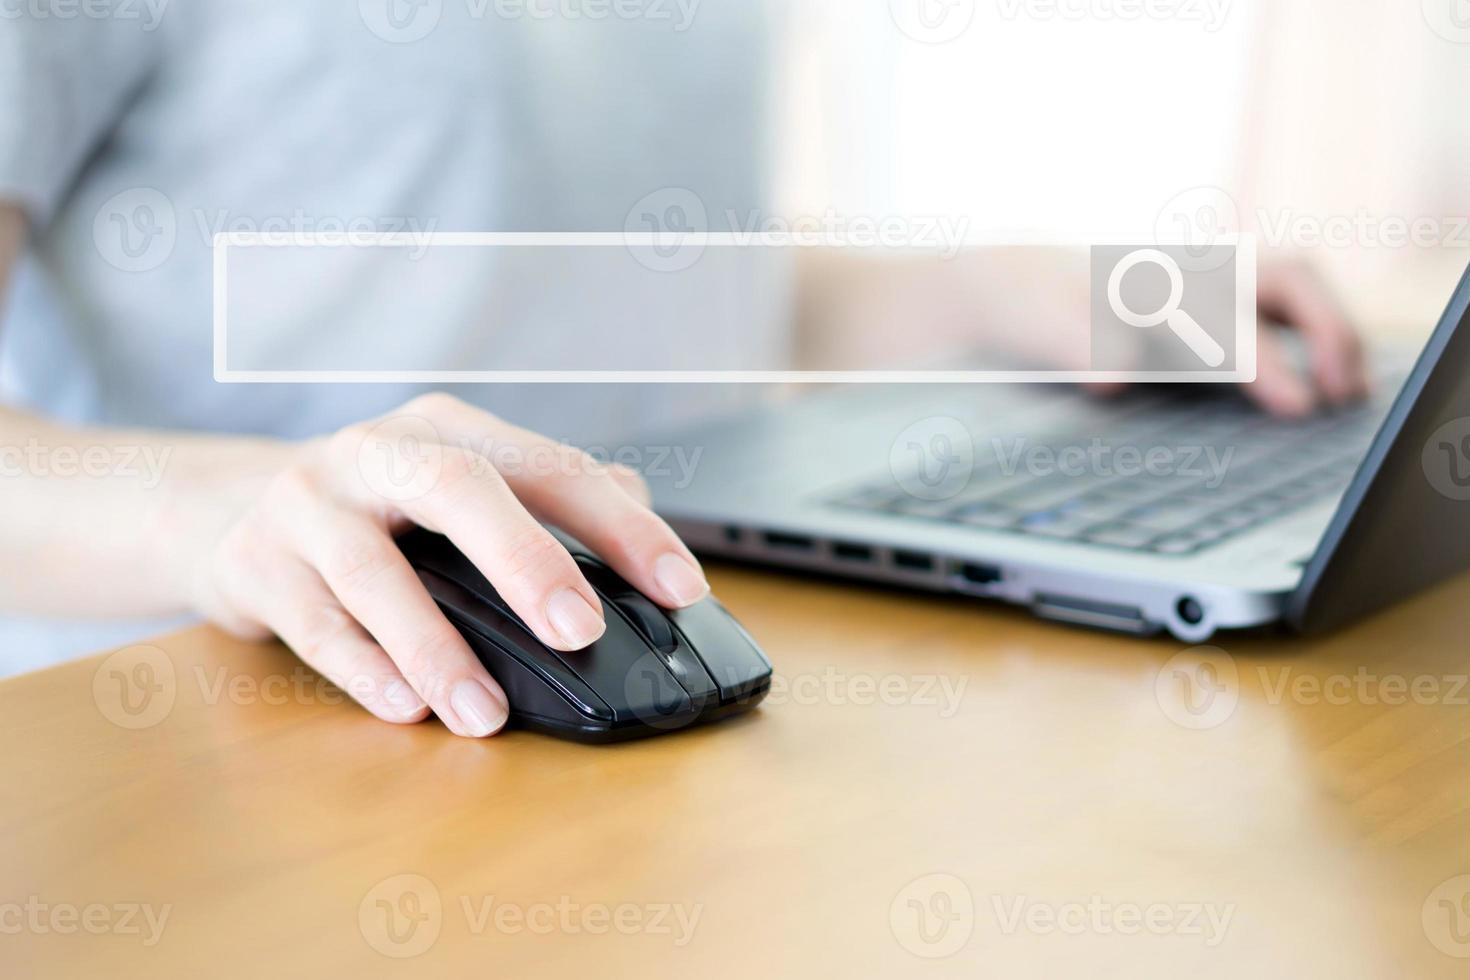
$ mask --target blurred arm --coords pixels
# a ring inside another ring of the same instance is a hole
[[[285,449],[262,441],[59,425],[19,409],[0,406],[0,607],[9,612],[48,615],[147,615],[187,609],[190,572],[178,542],[223,532],[180,504],[180,494],[239,494],[239,474],[256,472],[262,481],[281,464]],[[18,208],[0,203],[0,300],[26,241],[26,220]]]
[[[798,362],[805,369],[894,369],[949,366],[983,351],[987,368],[1022,365],[1063,370],[1086,370],[1088,312],[1086,254],[1060,248],[966,249],[949,258],[915,252],[908,255],[856,249],[802,249],[798,256]]]

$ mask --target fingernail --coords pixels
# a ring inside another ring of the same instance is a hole
[[[711,590],[702,571],[682,555],[667,553],[658,559],[654,567],[654,578],[667,597],[679,608],[690,606],[705,598]]]
[[[503,727],[508,717],[507,709],[479,682],[471,680],[460,681],[452,693],[450,703],[466,731],[474,737],[486,737],[493,734]]]
[[[606,624],[600,612],[594,609],[580,593],[572,589],[564,589],[552,597],[547,604],[547,616],[551,625],[569,649],[580,650],[592,644],[605,632]]]
[[[383,698],[391,707],[405,716],[413,714],[425,708],[425,703],[418,695],[404,680],[394,679],[385,686],[383,692]]]

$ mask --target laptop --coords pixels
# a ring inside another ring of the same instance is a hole
[[[1254,408],[1233,388],[1140,386],[1119,397],[1102,399],[1062,386],[863,386],[827,389],[675,434],[670,439],[695,466],[648,475],[658,509],[696,550],[706,555],[1019,604],[1048,619],[1142,635],[1168,632],[1184,642],[1202,643],[1218,631],[1282,622],[1303,633],[1336,628],[1470,567],[1470,277],[1467,271],[1421,355],[1380,359],[1371,400],[1300,420],[1272,419]]]

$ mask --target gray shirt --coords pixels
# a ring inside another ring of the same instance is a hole
[[[412,222],[441,231],[622,231],[633,203],[662,188],[689,188],[705,203],[715,231],[732,215],[758,215],[767,196],[765,137],[770,25],[764,3],[741,0],[631,0],[621,3],[527,0],[254,0],[114,0],[7,10],[0,20],[0,196],[21,203],[34,223],[33,247],[19,272],[0,334],[0,398],[67,420],[297,436],[320,433],[384,411],[415,393],[408,385],[220,385],[211,379],[211,243],[215,231],[282,227],[327,231],[355,223],[393,232]],[[740,396],[731,388],[481,386],[456,392],[535,429],[583,443],[612,443],[650,425],[729,404]],[[0,663],[0,674],[122,638],[126,633],[44,625],[28,630],[29,661]],[[455,352],[466,342],[448,324],[416,324],[417,344]],[[348,292],[314,298],[316,308],[350,320],[361,297]],[[773,324],[772,309],[726,310],[723,323]],[[283,317],[281,343],[310,324]],[[18,623],[0,633],[9,651],[20,649]],[[682,323],[670,326],[670,342],[696,342]],[[758,291],[763,304],[784,292]]]

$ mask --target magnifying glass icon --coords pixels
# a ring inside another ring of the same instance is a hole
[[[1183,274],[1177,262],[1169,255],[1156,249],[1139,249],[1125,256],[1112,271],[1108,286],[1108,300],[1113,313],[1123,323],[1137,328],[1148,329],[1167,324],[1174,334],[1182,340],[1199,359],[1211,368],[1221,367],[1225,360],[1225,352],[1221,345],[1203,329],[1197,321],[1181,308],[1184,291]],[[1121,296],[1121,286],[1127,273],[1141,264],[1153,264],[1163,269],[1170,279],[1171,289],[1170,296],[1160,309],[1151,314],[1141,315],[1129,308]]]

